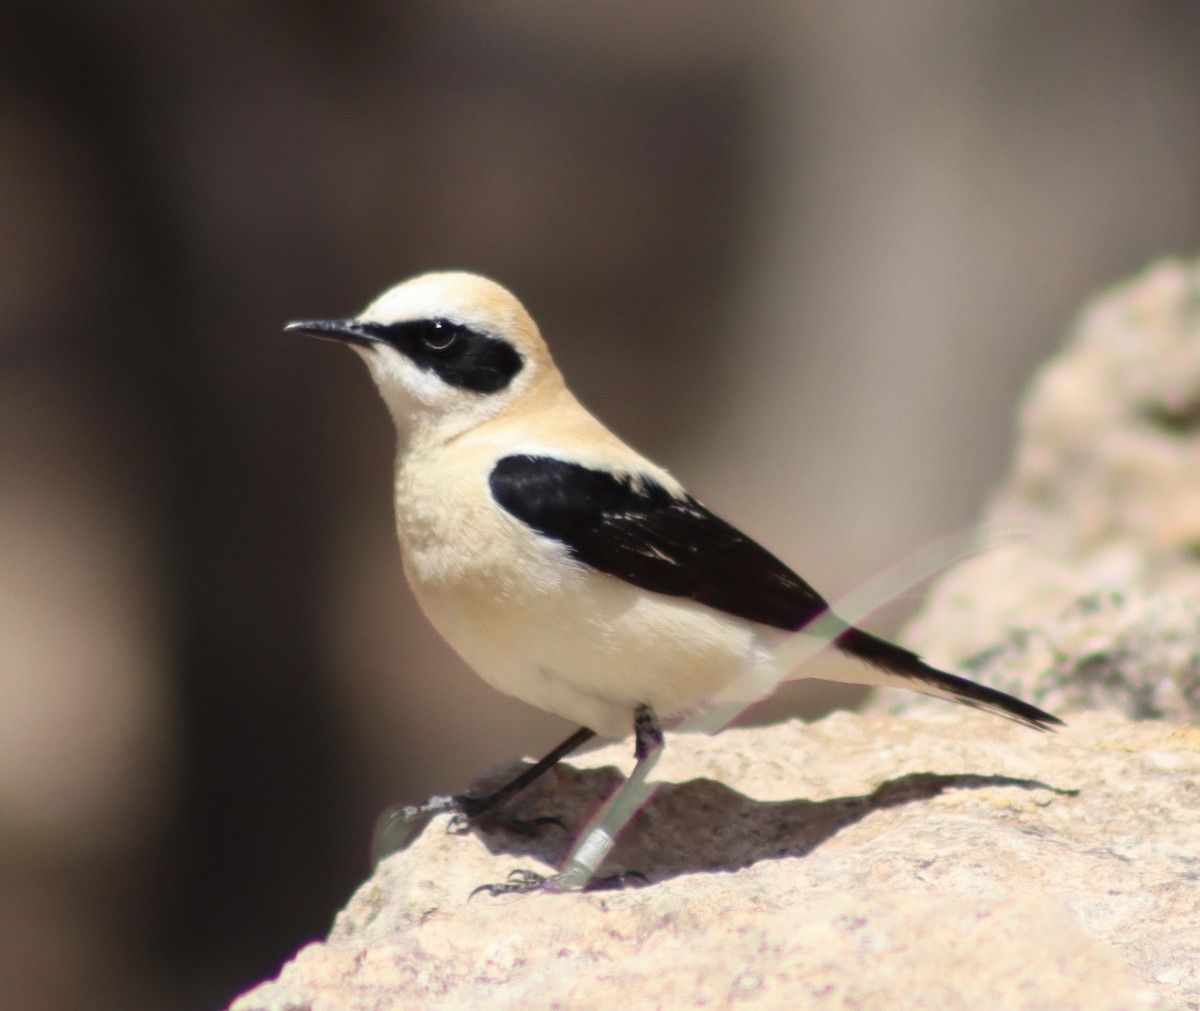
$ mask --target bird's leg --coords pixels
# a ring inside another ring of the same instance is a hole
[[[639,764],[663,747],[663,734],[660,723],[652,709],[644,704],[639,704],[636,708],[634,714],[635,758]]]
[[[471,898],[480,891],[494,896],[542,891],[568,891],[617,889],[625,887],[636,880],[646,884],[646,877],[638,871],[628,871],[600,878],[594,877],[593,873],[612,848],[616,834],[632,816],[633,810],[619,811],[614,806],[621,792],[617,792],[588,826],[562,872],[548,876],[524,869],[513,870],[505,882],[482,885],[472,891]],[[663,733],[656,715],[649,706],[640,703],[634,711],[635,756],[637,765],[622,791],[636,781],[639,788],[663,747]]]
[[[468,819],[476,818],[504,803],[546,772],[564,758],[594,736],[595,732],[586,727],[581,727],[554,748],[533,765],[524,770],[510,781],[491,793],[479,798],[459,794],[451,798],[459,814]]]
[[[454,814],[448,831],[464,832],[471,821],[479,818],[503,804],[596,734],[590,728],[581,727],[534,764],[494,791],[481,797],[462,795],[441,795],[432,797],[421,804],[389,808],[379,817],[373,837],[372,848],[373,863],[377,863],[384,857],[408,847],[434,816],[445,813]],[[523,822],[514,822],[512,826],[518,831],[534,831],[538,826],[558,822],[553,818],[541,818]]]

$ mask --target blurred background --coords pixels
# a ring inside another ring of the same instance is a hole
[[[1013,408],[1032,369],[1054,347],[1082,297],[1166,253],[1195,253],[1200,242],[1200,7],[1192,0],[974,0],[528,2],[6,0],[0,14],[0,1000],[2,1008],[213,1008],[275,970],[304,942],[318,937],[368,869],[370,827],[382,807],[464,787],[490,765],[548,748],[571,728],[486,689],[424,625],[404,585],[390,516],[391,425],[360,362],[346,350],[281,334],[285,320],[353,314],[390,283],[429,268],[468,267],[501,279],[530,306],[579,396],[611,425],[834,597],[940,534],[969,526],[1006,465]],[[812,686],[789,692],[755,718],[814,715],[855,698]]]

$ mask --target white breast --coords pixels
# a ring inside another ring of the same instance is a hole
[[[426,615],[449,643],[482,678],[501,691],[614,738],[630,732],[634,706],[647,703],[663,720],[690,710],[761,669],[778,634],[686,600],[649,593],[572,560],[562,544],[536,534],[495,504],[486,483],[496,449],[478,440],[439,448],[436,468],[420,456],[401,457],[396,474],[396,512],[407,577]]]

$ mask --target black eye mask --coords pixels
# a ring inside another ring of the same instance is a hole
[[[373,341],[390,345],[410,359],[421,369],[434,372],[448,385],[481,393],[493,393],[505,388],[520,371],[524,363],[520,354],[507,341],[481,333],[464,325],[441,319],[431,319],[390,324],[360,323],[361,332]]]

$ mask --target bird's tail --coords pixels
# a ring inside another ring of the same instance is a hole
[[[844,653],[868,664],[887,676],[886,683],[946,699],[1003,716],[1037,730],[1047,730],[1064,724],[1062,720],[1030,704],[1002,692],[929,666],[915,653],[854,627],[849,627],[834,639],[834,645]]]

